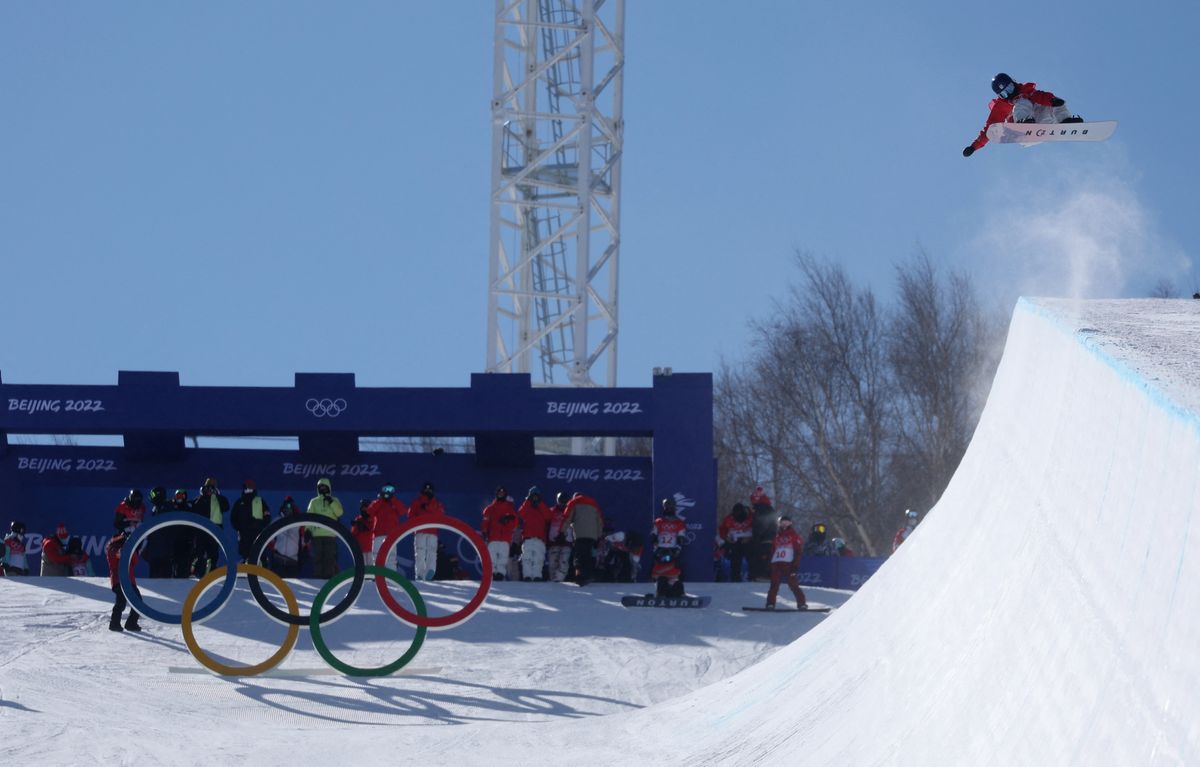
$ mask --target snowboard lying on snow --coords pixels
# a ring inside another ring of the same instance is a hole
[[[622,606],[629,607],[687,608],[701,608],[709,606],[711,602],[711,596],[658,597],[651,595],[640,596],[629,595],[621,597]]]
[[[806,612],[811,613],[816,612],[827,613],[833,610],[832,606],[819,603],[808,603],[805,607],[800,609],[792,608],[779,608],[770,609],[763,607],[742,606],[742,610],[752,612],[781,613],[802,613]]]

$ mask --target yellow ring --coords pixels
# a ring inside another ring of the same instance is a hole
[[[284,660],[291,652],[298,639],[299,625],[289,625],[284,642],[276,653],[260,664],[248,666],[229,666],[215,660],[200,648],[193,634],[192,615],[196,603],[201,595],[214,583],[225,575],[227,567],[219,567],[211,571],[198,582],[189,593],[182,606],[181,627],[185,644],[199,663],[216,674],[224,676],[255,676],[273,668]],[[273,572],[261,566],[247,563],[238,565],[239,574],[243,572],[264,578],[283,595],[290,615],[299,616],[299,606],[294,594],[283,579]]]

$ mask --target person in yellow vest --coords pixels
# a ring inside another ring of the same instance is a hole
[[[331,578],[337,572],[337,539],[334,532],[321,526],[313,525],[311,529],[312,539],[311,543],[314,568],[314,577],[325,579]],[[344,512],[342,505],[336,497],[332,496],[330,479],[320,478],[317,484],[318,495],[308,502],[307,513],[322,515],[336,521],[342,517]]]
[[[270,521],[270,510],[264,499],[258,495],[255,482],[251,480],[244,480],[242,487],[242,493],[233,506],[231,514],[231,523],[238,536],[238,546],[240,561],[244,563],[252,550],[254,541]],[[257,562],[250,564],[261,564]]]
[[[214,524],[220,527],[224,527],[224,515],[229,509],[228,499],[218,490],[216,478],[208,477],[200,489],[200,494],[193,503],[191,508],[194,513],[207,518]],[[217,541],[203,532],[196,532],[193,571],[196,577],[201,578],[208,573],[210,569],[216,567],[220,549]]]

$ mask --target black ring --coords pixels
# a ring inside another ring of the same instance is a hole
[[[318,622],[322,624],[335,619],[352,606],[362,588],[365,578],[364,555],[349,529],[331,517],[310,513],[301,513],[281,517],[270,524],[256,537],[247,560],[252,564],[261,565],[261,556],[270,540],[285,528],[302,525],[323,527],[332,531],[346,543],[352,553],[354,576],[347,594],[339,603],[319,615]],[[258,576],[248,574],[247,579],[249,587],[256,601],[263,610],[274,619],[285,624],[301,626],[308,625],[310,621],[309,615],[293,615],[277,607],[267,599],[260,585]]]

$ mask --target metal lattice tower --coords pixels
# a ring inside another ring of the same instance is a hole
[[[493,129],[487,363],[488,372],[530,372],[535,383],[579,386],[616,385],[620,166],[623,136],[624,0],[497,0],[494,45]]]

